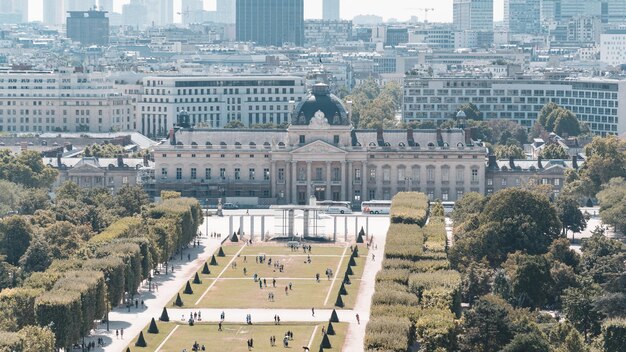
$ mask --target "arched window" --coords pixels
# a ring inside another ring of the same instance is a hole
[[[252,142],[251,143],[250,141],[249,146],[251,149],[255,149],[256,147],[256,143]]]
[[[221,143],[220,141],[220,146],[222,149],[226,149],[227,148],[227,144],[226,143],[222,141]]]
[[[237,149],[241,149],[241,145],[242,146],[240,142],[236,142],[235,144],[235,148]]]
[[[374,142],[370,142],[369,145],[371,147],[375,147],[376,145],[376,143]]]
[[[434,143],[430,142],[429,144],[428,142],[428,148],[435,148],[435,147]]]
[[[284,142],[279,142],[278,145],[280,149],[284,149],[285,147],[285,146]]]
[[[212,148],[212,144],[210,142],[206,142],[205,145],[205,146],[207,149],[211,149]]]
[[[464,148],[464,144],[460,142],[457,144],[458,149],[459,148]]]
[[[196,149],[198,148],[198,144],[195,142],[193,142],[191,143],[192,149]]]
[[[405,148],[406,146],[407,145],[403,142],[400,142],[399,145],[400,148]]]
[[[264,148],[266,149],[270,149],[271,147],[270,143],[268,142],[264,142]]]

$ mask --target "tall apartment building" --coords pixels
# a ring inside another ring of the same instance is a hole
[[[216,3],[217,18],[217,22],[221,23],[230,24],[236,24],[236,0],[217,0]]]
[[[90,11],[69,11],[69,17],[67,17],[67,37],[84,45],[108,45],[109,41],[109,20],[106,16],[107,11],[88,10]]]
[[[29,0],[2,0],[0,3],[0,23],[17,23],[28,22],[28,8]]]
[[[538,34],[541,30],[541,0],[504,0],[504,24],[510,34]]]
[[[626,81],[604,79],[574,80],[513,80],[482,78],[426,78],[406,75],[404,82],[404,94],[403,117],[405,121],[431,121],[439,123],[454,117],[461,105],[468,103],[474,103],[482,113],[485,120],[502,119],[512,120],[527,128],[531,128],[534,123],[541,108],[550,101],[574,112],[580,120],[586,123],[592,132],[598,135],[619,134],[626,132],[626,106],[620,103],[626,100]]]
[[[340,0],[323,0],[323,12],[322,19],[325,20],[330,21],[328,20],[336,21],[340,20]]]
[[[600,48],[600,60],[605,63],[610,65],[617,66],[626,64],[626,30],[611,30],[607,31],[601,35]]]
[[[142,101],[137,105],[140,116],[140,132],[150,137],[161,137],[166,135],[173,126],[179,114],[183,112],[189,116],[190,126],[217,128],[222,127],[232,120],[239,120],[246,126],[261,124],[283,124],[289,122],[289,114],[293,108],[293,102],[298,102],[306,92],[304,78],[285,76],[228,76],[208,77],[192,76],[184,77],[164,76],[144,77]]]
[[[237,41],[251,42],[255,42],[259,45],[266,46],[282,46],[287,43],[299,46],[304,46],[304,0],[237,0],[236,15],[236,35]]]
[[[461,31],[465,30],[488,31],[493,30],[493,0],[454,0],[453,5],[453,24],[455,29]]]
[[[13,133],[65,131],[74,132],[89,131],[93,132],[126,131],[135,129],[135,114],[132,98],[119,92],[103,73],[86,73],[31,71],[0,71],[0,130]]]

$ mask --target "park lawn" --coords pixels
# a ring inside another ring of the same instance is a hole
[[[346,338],[349,325],[348,323],[343,323],[333,323],[333,328],[335,332],[335,335],[328,335],[331,345],[329,349],[325,348],[323,352],[330,351],[342,351],[344,343]],[[319,351],[319,347],[322,341],[323,337],[321,330],[322,326],[328,326],[328,322],[319,326],[312,343],[311,344],[311,351]]]
[[[253,244],[254,245],[248,246],[242,251],[241,255],[253,256],[261,254],[272,255],[296,255],[309,254],[303,252],[302,248],[301,248],[293,252],[290,248],[283,244],[261,244],[263,245]],[[345,246],[335,245],[329,245],[311,244],[312,249],[310,254],[315,255],[342,255]]]
[[[288,255],[267,255],[267,259],[265,263],[259,264],[255,262],[256,256],[245,256],[246,263],[243,255],[236,259],[236,269],[229,268],[224,273],[222,278],[252,278],[256,272],[259,277],[268,279],[275,278],[315,278],[316,273],[320,274],[320,279],[326,280],[325,272],[327,268],[331,268],[333,272],[337,270],[337,266],[341,258],[341,254],[331,256],[311,255],[311,264],[307,263],[307,255],[300,254]],[[273,266],[276,261],[284,265],[284,270],[282,273]],[[247,268],[247,273],[244,277],[243,268]],[[267,261],[271,258],[271,265],[267,265]]]
[[[154,351],[165,339],[170,332],[177,326],[176,330],[159,351],[166,352],[177,352],[185,348],[190,352],[194,342],[205,345],[207,351],[225,351],[242,352],[247,351],[247,340],[251,338],[254,340],[254,351],[275,351],[282,348],[282,339],[286,331],[293,331],[294,340],[289,342],[289,347],[298,351],[302,350],[302,346],[308,346],[316,326],[319,325],[317,334],[321,334],[321,324],[295,324],[283,323],[279,326],[270,323],[264,324],[243,325],[239,324],[224,324],[222,332],[217,331],[217,323],[198,323],[193,326],[187,324],[167,323],[159,323],[160,334],[147,334],[147,326],[144,330],[144,336],[148,346],[144,348],[134,346],[136,337],[129,346],[132,351]],[[339,333],[335,336],[331,336],[331,341],[345,339],[345,331],[339,325],[335,330]],[[276,347],[270,347],[269,336],[276,336]],[[322,336],[316,345],[311,344],[311,350],[318,351]],[[338,334],[343,330],[343,335]]]
[[[351,309],[355,305],[359,290],[363,273],[367,260],[371,260],[368,256],[368,248],[364,245],[359,245],[359,257],[355,258],[356,265],[352,266],[353,274],[350,276],[351,284],[345,286],[348,295],[342,295],[342,298],[344,305],[343,309]],[[348,266],[350,253],[348,250],[339,271],[329,299],[325,308],[333,308],[335,302],[343,279]]]
[[[247,279],[219,279],[209,292],[201,301],[197,307],[206,308],[299,308],[323,307],[325,298],[330,287],[330,281],[322,280],[318,283],[313,279],[298,280],[284,279],[277,279],[276,289],[272,287],[271,279],[267,281],[268,287],[259,288],[259,284],[254,282],[252,278]],[[293,290],[288,290],[288,295],[285,294],[285,288],[291,281]],[[268,293],[274,292],[274,302],[268,301]],[[329,302],[334,298],[330,297]]]

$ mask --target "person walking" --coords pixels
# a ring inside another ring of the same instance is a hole
[[[218,331],[222,331],[222,321],[219,321],[218,324]]]
[[[313,318],[314,316],[315,318],[315,312],[314,308],[311,308]]]
[[[117,328],[115,333],[116,335],[116,339],[119,339],[119,331]]]
[[[120,329],[120,334],[122,340],[124,337],[124,329],[122,329],[124,328]]]
[[[356,315],[357,324],[360,325],[360,318],[358,312]]]

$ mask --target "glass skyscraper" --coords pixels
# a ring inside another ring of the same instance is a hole
[[[294,44],[297,46],[303,46],[304,42],[304,0],[237,0],[236,9],[236,41],[255,42],[259,45],[268,46],[281,46],[286,43]]]

